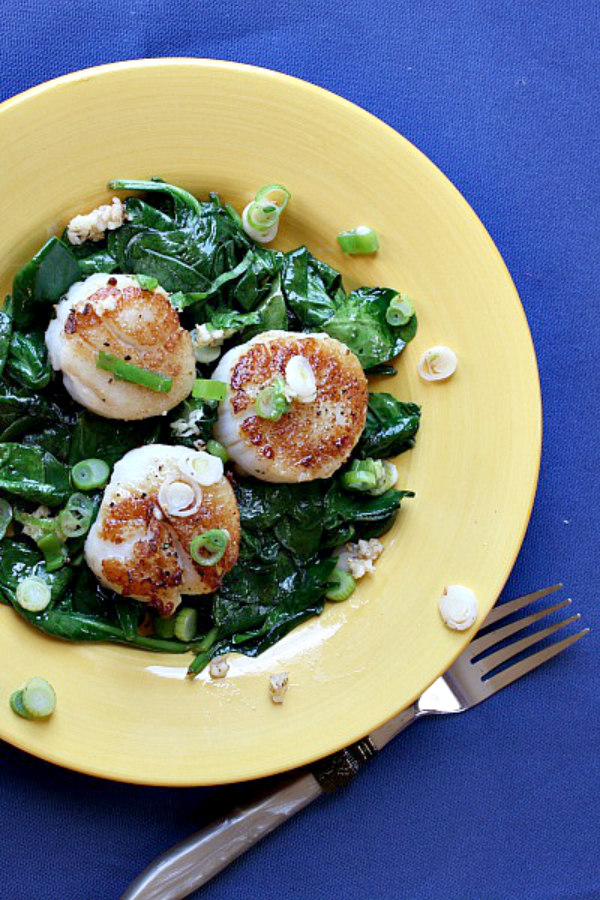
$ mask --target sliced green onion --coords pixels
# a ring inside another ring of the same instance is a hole
[[[147,388],[156,392],[167,393],[171,390],[173,382],[171,378],[154,371],[140,367],[104,351],[100,351],[97,356],[96,367],[105,371],[111,372],[117,380],[121,380]]]
[[[394,487],[398,478],[398,472],[394,464],[387,460],[377,460],[376,463],[380,463],[377,474],[377,483],[375,488],[368,492],[373,496],[379,496]]]
[[[335,602],[341,602],[346,600],[354,591],[356,587],[356,581],[348,572],[336,566],[328,580],[331,586],[325,593],[325,597],[329,600]]]
[[[401,326],[408,323],[415,313],[415,309],[413,301],[404,293],[400,293],[393,298],[390,302],[386,314],[386,319],[389,324],[393,326]]]
[[[280,217],[287,205],[291,196],[290,192],[283,186],[279,184],[271,184],[260,189],[253,200],[245,209],[244,215],[249,227],[260,234],[265,234],[276,227]]]
[[[84,490],[89,491],[104,487],[109,480],[110,472],[110,467],[104,460],[95,458],[89,458],[79,462],[72,468],[71,477],[74,486],[79,490]]]
[[[153,291],[157,288],[159,283],[157,278],[138,273],[134,276],[143,290]]]
[[[23,702],[23,690],[21,689],[12,693],[9,700],[9,704],[12,711],[21,717],[27,719],[31,719],[33,718],[25,709]]]
[[[12,520],[13,514],[12,507],[6,499],[0,497],[0,540],[2,540],[6,534],[8,527]]]
[[[40,612],[47,608],[51,601],[51,590],[50,586],[44,579],[39,576],[32,575],[21,580],[18,584],[16,590],[16,601],[22,608],[30,612]]]
[[[379,247],[379,243],[377,234],[375,230],[368,226],[361,225],[354,229],[341,232],[337,237],[338,242],[342,250],[345,254],[356,255],[362,255],[374,253]]]
[[[32,677],[25,684],[22,691],[22,704],[25,711],[30,717],[36,719],[49,717],[54,712],[56,705],[56,694],[53,688],[44,678],[38,677]]]
[[[226,529],[212,529],[202,534],[196,535],[192,540],[190,546],[190,554],[192,558],[197,564],[205,567],[214,565],[221,560],[225,553],[228,545],[230,536]],[[207,551],[209,555],[205,555]]]
[[[70,538],[79,537],[85,535],[89,530],[94,512],[94,504],[90,498],[80,493],[75,493],[69,498],[65,507],[58,515],[58,528],[60,533],[66,538]]]
[[[353,491],[368,492],[376,488],[378,483],[378,468],[374,460],[368,459],[366,460],[355,460],[351,465],[350,469],[343,474],[341,479],[343,487]]]
[[[276,225],[280,214],[278,208],[273,204],[266,201],[260,201],[254,200],[247,209],[247,219],[250,226],[260,232],[266,232]]]
[[[185,607],[178,611],[175,617],[174,634],[177,639],[183,642],[188,642],[193,638],[196,632],[197,624],[197,611],[193,608],[189,607]]]
[[[227,395],[227,383],[210,379],[196,379],[192,391],[192,397],[204,400],[214,400],[221,401],[225,399]]]
[[[272,384],[262,389],[255,398],[254,405],[256,415],[261,418],[274,421],[278,421],[284,414],[288,412],[291,406],[285,395],[285,380],[280,376],[276,376]]]
[[[221,459],[224,464],[229,460],[229,455],[225,447],[219,442],[213,439],[207,441],[206,447],[206,451],[210,454],[215,456]]]
[[[255,196],[255,201],[266,201],[276,206],[280,214],[284,211],[291,197],[290,192],[282,184],[271,184],[260,189]]]
[[[37,545],[44,555],[46,571],[50,573],[59,569],[66,563],[67,557],[67,553],[56,531],[45,535],[37,540]]]
[[[168,639],[173,637],[175,633],[175,616],[168,617],[155,619],[154,624],[154,630],[156,635],[162,638]]]

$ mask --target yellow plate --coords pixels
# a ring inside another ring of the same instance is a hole
[[[446,583],[465,583],[478,594],[481,619],[497,599],[521,544],[532,506],[540,458],[541,406],[536,362],[526,320],[512,281],[490,237],[464,199],[432,163],[388,126],[347,101],[307,83],[265,70],[219,61],[174,59],[120,63],[76,73],[33,89],[0,105],[0,273],[6,290],[16,269],[73,215],[108,199],[105,184],[110,178],[158,175],[201,196],[214,189],[240,209],[262,184],[278,181],[293,193],[276,246],[286,249],[304,241],[316,255],[343,271],[347,284],[395,286],[417,299],[419,334],[399,359],[399,375],[376,386],[423,405],[422,426],[416,448],[399,458],[400,486],[416,490],[417,498],[406,502],[374,575],[365,578],[349,602],[333,605],[256,660],[235,656],[225,681],[185,680],[186,658],[157,655],[114,646],[64,643],[40,635],[5,607],[0,607],[0,737],[38,756],[87,773],[134,782],[171,785],[211,784],[262,776],[316,759],[366,734],[406,706],[451,663],[473,634],[451,632],[441,623],[436,600]],[[57,712],[45,725],[20,720],[8,709],[8,695],[32,674],[51,680],[58,694]],[[460,363],[456,374],[448,383],[424,384],[416,374],[418,356],[438,342],[454,348]],[[376,227],[382,248],[374,258],[344,259],[335,242],[338,231],[364,223]],[[269,702],[268,674],[288,669],[291,685],[282,707]]]

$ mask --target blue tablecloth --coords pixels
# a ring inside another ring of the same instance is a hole
[[[598,293],[600,282],[598,235],[598,87],[600,8],[593,0],[531,2],[527,0],[391,0],[293,3],[288,0],[112,0],[45,3],[40,0],[4,0],[0,10],[0,99],[64,72],[112,60],[169,55],[218,57],[262,65],[305,78],[355,101],[398,129],[434,160],[462,191],[490,230],[517,284],[537,347],[545,404],[545,448],[538,496],[527,537],[504,596],[508,597],[563,579],[588,625],[600,624],[597,598],[599,509],[598,472]],[[464,717],[420,723],[398,740],[344,793],[316,804],[201,892],[203,900],[596,900],[600,899],[599,712],[596,635],[592,634],[567,654]],[[244,788],[166,790],[112,784],[54,768],[0,744],[0,900],[115,900],[127,884],[154,856],[248,793]]]

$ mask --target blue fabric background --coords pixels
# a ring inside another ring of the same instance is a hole
[[[291,3],[287,0],[102,0],[46,3],[39,0],[4,0],[0,12],[0,99],[67,71],[124,58],[184,55],[219,57],[263,65],[308,79],[357,102],[398,129],[434,160],[462,191],[490,230],[517,284],[531,327],[539,358],[545,405],[545,447],[538,497],[523,549],[503,597],[507,598],[560,579],[565,582],[587,624],[598,624],[598,389],[598,141],[600,5],[595,1],[393,0]],[[597,631],[564,656],[464,717],[421,722],[395,743],[344,794],[319,802],[200,892],[203,900],[599,900],[600,850]],[[0,900],[115,900],[131,878],[157,854],[247,794],[248,787],[172,790],[117,785],[62,771],[1,744]]]

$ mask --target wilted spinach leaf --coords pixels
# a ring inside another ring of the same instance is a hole
[[[389,324],[386,319],[386,312],[391,300],[396,296],[396,292],[390,289],[374,288],[362,288],[350,294],[339,303],[333,316],[323,324],[324,331],[344,343],[356,354],[365,370],[394,358],[415,335],[417,326],[416,316],[412,317],[406,325],[396,327]]]
[[[0,444],[0,488],[8,493],[51,506],[58,506],[65,502],[71,492],[69,469],[61,463],[51,454],[38,447],[9,442]]]
[[[421,408],[413,403],[406,403],[398,400],[387,392],[372,392],[369,396],[366,424],[354,453],[359,458],[384,458],[397,455],[413,446],[415,437],[420,424]]]
[[[48,359],[48,355],[43,333],[39,331],[32,331],[26,334],[18,331],[13,331],[10,340],[8,359],[6,365],[6,373],[14,380],[23,386],[36,391],[47,386],[51,378],[52,370]]]
[[[67,246],[56,237],[52,237],[30,261],[26,263],[16,275],[13,283],[14,321],[18,328],[27,329],[36,321],[36,308],[41,304],[56,303],[72,284],[78,280],[80,276],[78,260]]]

